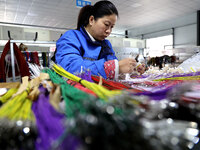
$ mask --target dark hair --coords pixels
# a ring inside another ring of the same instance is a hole
[[[102,17],[108,15],[116,14],[118,17],[118,13],[117,9],[113,3],[109,1],[103,0],[104,1],[100,1],[94,4],[94,6],[90,5],[87,5],[82,8],[79,13],[77,25],[77,29],[79,30],[81,26],[85,26],[89,24],[89,17],[93,15],[95,20],[97,20],[97,19]]]
[[[20,51],[26,51],[28,48],[25,44],[21,43],[19,46]]]

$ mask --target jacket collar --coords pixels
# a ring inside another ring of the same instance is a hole
[[[84,28],[89,37],[92,41],[93,42],[95,42],[96,41],[90,33]]]
[[[105,41],[106,40],[100,41],[96,41],[95,39],[93,40],[90,38],[91,34],[89,37],[89,35],[83,26],[80,28],[80,32],[83,34],[87,41],[92,43],[96,45],[102,45]]]
[[[80,31],[85,37],[87,41],[96,45],[102,46],[101,47],[101,51],[98,58],[99,59],[104,57],[105,54],[105,56],[109,54],[112,54],[111,49],[107,44],[106,41],[107,40],[99,41],[94,40],[96,41],[92,41],[84,27],[82,26],[80,29]]]

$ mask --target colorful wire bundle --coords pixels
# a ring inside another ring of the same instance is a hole
[[[129,87],[119,82],[112,81],[110,80],[108,81],[104,79],[102,79],[103,83],[103,86],[110,90],[117,90],[115,89],[120,90],[129,89],[132,87]],[[100,78],[99,76],[92,76],[92,80],[96,82],[97,84],[99,82]]]
[[[24,91],[20,94],[11,99],[1,107],[0,112],[0,117],[5,118],[7,118],[13,120],[30,120],[34,121],[35,119],[35,118],[31,109],[32,103],[32,101],[27,98],[29,91],[29,89],[25,90],[27,91]]]
[[[80,78],[68,72],[61,67],[60,67],[55,64],[53,66],[54,71],[60,75],[69,79],[80,83],[97,94],[99,98],[101,98],[107,101],[109,97],[114,96],[122,93],[121,92],[120,90],[114,90],[110,91],[103,87],[103,86],[83,80]]]
[[[60,85],[61,89],[62,96],[65,101],[66,113],[66,114],[68,118],[73,117],[75,112],[78,111],[81,113],[86,113],[87,110],[82,106],[82,101],[91,99],[95,99],[96,98],[92,96],[66,83],[67,82],[63,79],[57,74],[52,70],[48,69],[44,69],[43,72],[48,73],[50,77],[50,78],[54,84],[56,84]]]
[[[60,113],[55,110],[49,102],[49,91],[41,85],[39,88],[40,94],[37,100],[33,102],[32,109],[36,118],[36,123],[38,132],[38,136],[35,145],[36,143],[36,149],[39,150],[46,150],[50,149],[50,147],[53,141],[54,141],[63,133],[64,129],[64,125],[63,123],[65,119],[65,115]]]

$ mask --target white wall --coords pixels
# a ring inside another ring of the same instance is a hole
[[[29,40],[33,40],[35,37],[35,33],[38,32],[38,36],[37,40],[40,41],[50,41],[50,35],[49,30],[35,29],[37,28],[32,29],[34,28],[24,28],[24,39]]]
[[[3,35],[2,36],[3,32],[2,34],[3,29],[2,31],[2,26],[0,26],[0,39],[2,39],[2,37]]]
[[[35,37],[35,33],[38,32],[38,36],[37,40],[40,41],[57,41],[60,37],[62,33],[63,35],[66,31],[64,30],[60,31],[62,30],[44,29],[39,28],[23,27],[4,26],[0,26],[0,40],[8,40],[8,31],[10,31],[11,38],[12,38],[15,40],[33,40]],[[128,38],[118,37],[109,36],[108,38],[112,45],[112,46],[117,47],[134,47],[143,48],[145,45],[144,40]]]
[[[40,41],[57,41],[59,39],[60,35],[64,33],[66,31],[48,29],[35,28],[27,27],[22,27],[4,26],[0,26],[0,40],[8,40],[8,31],[10,31],[11,38],[13,38],[15,40],[31,40],[35,39],[35,33],[38,32],[37,40]]]
[[[124,47],[139,48],[144,48],[145,46],[145,41],[143,40],[130,38],[114,37],[108,37],[107,39],[110,41],[113,47]]]
[[[50,41],[57,41],[60,37],[62,33],[63,35],[65,31],[61,32],[62,31],[50,31]]]
[[[197,37],[197,25],[195,24],[191,25],[185,26],[182,27],[176,28],[174,33],[175,35],[174,43],[176,48],[178,46],[181,45],[196,45]]]
[[[9,39],[8,36],[8,31],[10,31],[11,38],[16,39],[16,40],[23,39],[24,33],[23,28],[19,28],[7,26],[2,26],[2,35],[1,39],[4,40],[8,40]]]
[[[129,37],[134,38],[134,37],[138,37],[141,38],[143,34],[144,39],[145,38],[150,38],[172,34],[172,28],[174,28],[175,34],[175,44],[185,44],[183,43],[191,44],[196,44],[196,25],[197,19],[196,21],[197,15],[197,13],[193,13],[185,16],[181,16],[178,18],[174,18],[174,19],[159,23],[147,26],[131,29],[129,31]]]

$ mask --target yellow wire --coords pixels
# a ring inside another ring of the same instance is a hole
[[[10,100],[0,108],[0,117],[3,117],[9,115],[13,108],[11,107],[13,107],[13,103],[16,103],[17,106],[19,103],[19,99],[20,101],[19,96],[21,95],[19,95]]]
[[[100,85],[99,85],[95,83],[90,82],[86,80],[82,80],[81,78],[74,75],[68,72],[61,67],[56,65],[55,63],[53,66],[54,71],[62,76],[74,81],[79,82],[80,80],[82,85],[83,85],[97,94],[97,96],[105,100],[106,101],[107,101],[109,97],[121,94],[122,92],[119,90],[109,90]]]
[[[4,117],[8,118],[12,120],[20,120],[18,119],[26,120],[30,120],[34,121],[35,119],[35,118],[32,111],[31,107],[32,105],[32,101],[27,98],[28,95],[30,91],[29,88],[25,91],[24,91],[20,94],[16,96],[11,99],[0,108],[0,117]]]
[[[157,81],[170,80],[200,80],[200,76],[188,76],[184,77],[178,77],[166,78],[156,79],[152,81]]]
[[[18,89],[16,88],[13,88],[9,89],[7,93],[0,97],[0,101],[3,103],[6,103],[12,96],[12,95],[16,93]]]

